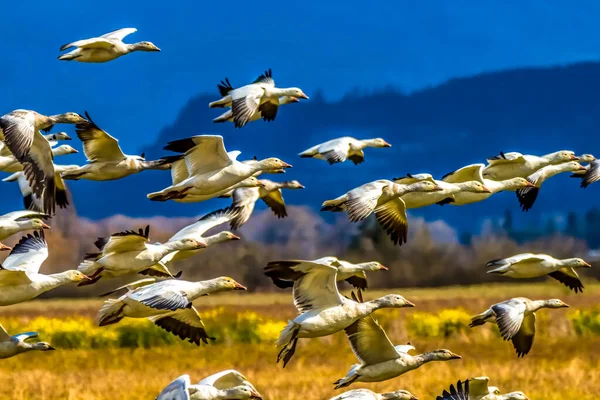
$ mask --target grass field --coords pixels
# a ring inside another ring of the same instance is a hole
[[[416,309],[380,310],[375,315],[381,320],[393,342],[400,344],[409,341],[421,352],[443,347],[462,355],[464,359],[442,363],[431,363],[397,378],[382,383],[353,385],[349,388],[367,387],[375,391],[408,390],[421,399],[432,399],[451,383],[471,376],[488,375],[494,384],[504,391],[523,390],[532,400],[596,399],[600,389],[600,335],[576,336],[569,319],[575,309],[590,310],[600,303],[600,285],[587,284],[584,295],[572,295],[559,285],[546,283],[533,285],[508,285],[402,290],[401,294],[418,305]],[[224,369],[236,368],[251,380],[266,399],[328,399],[336,395],[332,382],[344,375],[351,364],[356,362],[342,332],[328,338],[301,341],[294,358],[285,370],[275,364],[276,352],[271,342],[214,344],[210,346],[175,345],[147,348],[59,349],[53,352],[23,354],[0,362],[0,399],[75,400],[153,399],[173,378],[188,372],[194,381]],[[440,309],[464,309],[467,314],[479,313],[492,303],[519,295],[535,298],[559,297],[571,305],[570,310],[546,310],[538,313],[539,330],[531,353],[523,359],[517,359],[510,343],[504,342],[489,328],[472,330],[449,336],[415,336],[407,326],[424,313],[437,314]],[[268,319],[285,321],[295,315],[289,293],[265,294],[235,294],[208,296],[196,302],[201,314],[212,308],[224,306],[230,316],[251,311]],[[0,309],[0,322],[15,321],[26,325],[38,317],[72,318],[76,316],[92,319],[102,300],[40,300]],[[364,297],[373,298],[382,293],[369,290]]]

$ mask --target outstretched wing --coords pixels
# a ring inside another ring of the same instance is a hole
[[[518,299],[511,299],[504,302],[493,305],[491,308],[495,315],[497,324],[500,330],[500,332],[504,340],[511,340],[519,331],[523,322],[526,306],[524,302]]]
[[[227,370],[217,373],[205,378],[198,383],[198,385],[206,385],[213,386],[218,389],[223,389],[221,390],[232,388],[238,386],[246,386],[254,389],[254,386],[248,381],[246,377],[237,371],[230,369],[232,370]]]
[[[133,33],[137,32],[137,28],[122,28],[103,35],[102,34],[101,38],[110,39],[114,39],[122,41],[125,37]]]
[[[118,140],[97,126],[86,111],[85,114],[88,121],[75,125],[76,134],[83,143],[85,155],[90,162],[122,161],[126,158],[119,145]]]
[[[358,320],[346,328],[345,330],[351,345],[352,350],[360,362],[364,364],[371,365],[398,358],[399,354],[383,329],[375,319],[370,316]]]
[[[21,238],[21,239],[14,247],[10,254],[2,264],[3,269],[11,271],[21,271],[30,274],[38,274],[42,263],[48,258],[48,250],[43,231],[40,232],[36,231],[32,234],[29,234]]]
[[[190,395],[188,390],[190,386],[190,376],[186,374],[177,378],[164,388],[155,400],[190,400]]]
[[[101,243],[105,239],[100,239],[96,242],[97,246],[101,249],[103,254],[106,254],[114,252],[141,251],[146,250],[146,245],[149,241],[149,225],[144,230],[140,228],[137,232],[133,231],[124,231],[111,235],[106,243]]]
[[[481,183],[484,183],[482,172],[485,165],[480,163],[478,164],[474,164],[463,167],[447,174],[442,177],[442,180],[449,183],[459,183],[473,181],[477,181]]]
[[[195,223],[187,226],[183,228],[170,238],[169,241],[174,241],[189,238],[193,238],[197,239],[202,237],[205,232],[217,226],[230,221],[237,217],[238,211],[233,208],[227,208],[214,211],[202,217]]]

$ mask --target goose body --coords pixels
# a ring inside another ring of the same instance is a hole
[[[0,306],[12,305],[33,299],[43,293],[68,283],[75,282],[81,282],[90,278],[80,272],[72,270],[54,274],[45,275],[39,273],[40,267],[48,256],[48,249],[43,234],[36,231],[33,235],[29,234],[23,237],[0,266]]]
[[[23,165],[19,163],[15,157],[11,154],[5,156],[0,155],[0,171],[9,173],[13,173],[23,171]],[[72,147],[68,145],[62,145],[57,147],[52,148],[51,150],[53,157],[65,155],[78,153],[78,151]]]
[[[234,370],[227,370],[212,375],[193,385],[191,384],[189,375],[182,375],[168,385],[159,395],[155,400],[233,400],[262,399],[262,397],[252,384],[240,373]]]
[[[50,227],[42,221],[42,218],[48,218],[49,216],[41,212],[25,210],[21,211],[17,211],[6,214],[0,216],[0,240],[3,240],[17,233],[28,230],[50,229]]]
[[[533,344],[535,333],[535,312],[542,308],[563,308],[569,306],[559,299],[541,300],[532,300],[522,297],[518,297],[499,303],[492,305],[489,309],[482,313],[473,317],[470,326],[471,327],[482,325],[488,322],[496,323],[504,340],[511,340],[516,351],[518,357],[523,357],[529,353]]]
[[[442,396],[436,397],[436,400],[530,400],[523,392],[513,392],[502,395],[497,387],[489,386],[489,378],[485,376],[472,378],[464,381],[458,381],[455,388],[452,384],[449,391],[444,390]]]
[[[124,318],[149,318],[153,323],[171,333],[198,345],[202,342],[208,343],[208,339],[212,339],[207,333],[203,323],[196,309],[192,306],[192,301],[201,296],[227,290],[246,290],[246,288],[228,277],[221,277],[206,281],[193,282],[171,279],[157,282],[135,288],[117,299],[110,299],[106,301],[100,310],[97,318],[99,326],[104,326],[117,323]]]
[[[228,87],[219,88],[221,92],[222,98],[209,104],[210,108],[231,106],[231,111],[233,115],[233,121],[236,128],[244,127],[259,111],[262,118],[266,121],[273,121],[276,117],[280,104],[279,99],[284,96],[291,97],[298,99],[308,99],[301,89],[292,87],[283,89],[275,87],[275,82],[272,77],[272,73],[270,69],[261,75],[252,84],[235,89],[226,81]]]
[[[368,315],[380,308],[390,308],[413,307],[415,306],[400,295],[388,295],[378,299],[363,303],[342,297],[337,288],[337,268],[339,264],[334,256],[312,261],[298,261],[294,271],[304,274],[295,281],[293,287],[294,304],[301,314],[293,320],[288,321],[288,325],[283,329],[277,341],[276,345],[281,348],[277,361],[283,360],[284,368],[295,353],[296,344],[299,338],[312,338],[326,336],[337,332],[345,328],[358,319]],[[268,272],[272,264],[264,269]],[[275,263],[282,264],[281,260]]]
[[[330,165],[336,163],[344,162],[348,159],[352,161],[356,166],[364,161],[364,154],[363,149],[370,147],[376,148],[391,147],[391,145],[381,138],[359,140],[352,137],[340,137],[314,146],[300,153],[300,157],[307,158],[313,158],[328,161]]]
[[[46,116],[30,110],[14,110],[0,118],[0,128],[3,132],[6,145],[17,161],[23,165],[23,169],[34,194],[43,201],[43,211],[49,214],[54,214],[56,202],[56,185],[52,151],[50,143],[40,132],[50,130],[55,124],[62,123],[74,124],[86,121],[76,113],[68,113],[51,116]]]
[[[82,179],[98,181],[103,181],[120,179],[145,170],[168,170],[171,165],[164,160],[148,161],[144,160],[144,155],[140,156],[125,155],[122,151],[116,139],[100,128],[94,123],[87,112],[85,112],[88,121],[76,124],[76,131],[77,135],[84,145],[84,152],[88,160],[87,164],[79,168],[67,171],[62,174],[63,179]]]
[[[13,336],[9,335],[2,325],[0,325],[0,359],[6,359],[22,353],[35,350],[43,351],[56,350],[45,342],[30,343],[26,341],[32,339],[39,337],[37,332],[30,332],[20,333]]]
[[[150,42],[140,42],[132,44],[127,44],[123,43],[123,39],[128,35],[138,31],[134,28],[124,28],[103,35],[98,37],[80,40],[64,45],[59,49],[62,51],[75,47],[75,49],[58,57],[59,60],[84,62],[89,63],[101,63],[111,61],[117,58],[135,51],[142,51],[151,52],[160,51],[160,49]]]
[[[557,152],[548,154],[543,156],[525,155],[516,152],[504,153],[487,159],[488,164],[481,173],[486,178],[498,181],[519,177],[525,178],[542,168],[549,165],[579,160],[572,151],[561,150]]]
[[[519,279],[535,278],[547,275],[557,280],[576,292],[583,291],[583,285],[575,269],[578,268],[591,267],[590,264],[579,258],[557,259],[546,254],[539,254],[525,253],[516,255],[503,259],[493,260],[487,263],[487,267],[494,267],[488,273],[498,274],[509,277]]]
[[[367,389],[357,389],[348,391],[332,398],[329,400],[419,400],[409,392],[404,390],[400,390],[392,392],[384,393],[377,393]]]
[[[199,197],[204,200],[218,196],[230,190],[232,186],[236,185],[260,171],[273,171],[278,172],[290,167],[290,165],[276,158],[265,159],[251,165],[240,162],[227,153],[221,136],[202,135],[171,142],[164,149],[184,153],[185,165],[187,172],[183,171],[181,166],[174,164],[172,168],[178,168],[172,174],[174,181],[173,185],[159,192],[149,194],[148,198],[154,201],[165,201],[171,199],[182,199],[190,195]]]
[[[364,220],[374,212],[378,222],[387,232],[394,244],[400,245],[407,240],[408,226],[406,211],[406,205],[402,197],[411,192],[428,192],[439,191],[443,190],[431,181],[422,181],[407,185],[397,184],[388,180],[378,180],[360,186],[333,200],[328,200],[323,203],[321,211],[331,211],[336,212],[347,211],[350,222],[358,222]]]

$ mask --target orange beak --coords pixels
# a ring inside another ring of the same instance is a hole
[[[84,280],[88,280],[90,281],[93,279],[84,274],[83,275],[82,273]]]
[[[379,269],[382,270],[387,271],[388,269],[388,268],[382,265],[381,264]]]
[[[238,236],[232,234],[230,238],[232,240],[240,240],[242,239]]]
[[[12,250],[12,248],[1,243],[0,244],[0,251],[8,251]]]
[[[283,168],[292,168],[292,165],[282,161]]]
[[[491,190],[484,186],[483,187],[483,193],[492,193]]]
[[[303,99],[307,99],[308,101],[309,97],[303,93],[301,93],[298,97]]]
[[[208,247],[206,243],[205,242],[197,241],[196,240],[197,246],[200,249],[206,248]]]
[[[575,160],[576,161],[580,160],[580,158],[574,155],[571,155],[571,160]]]
[[[386,142],[384,142],[384,147],[392,147],[392,145]]]
[[[578,169],[578,171],[587,171],[587,168],[583,166],[580,166]]]
[[[586,262],[584,262],[584,266],[588,268],[591,268],[592,266],[592,265]]]
[[[526,187],[536,187],[536,185],[528,181]]]
[[[51,227],[43,222],[42,223],[42,228],[45,229],[51,229]]]
[[[248,289],[244,286],[236,282],[235,281],[234,290],[246,290]]]
[[[291,96],[290,95],[289,100],[291,103],[295,102],[299,102],[299,99],[295,97]]]

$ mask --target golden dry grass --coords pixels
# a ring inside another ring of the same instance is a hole
[[[356,362],[342,333],[329,338],[301,341],[295,357],[285,370],[275,364],[276,352],[272,345],[264,344],[241,345],[217,345],[195,348],[175,346],[148,349],[61,350],[53,352],[25,354],[0,362],[0,399],[30,400],[76,400],[153,399],[164,386],[177,376],[188,372],[194,380],[224,369],[235,368],[244,373],[267,399],[328,399],[340,392],[333,390],[332,382],[344,375],[350,365]],[[405,389],[423,399],[432,399],[452,383],[471,376],[489,375],[493,384],[505,391],[522,390],[532,399],[555,400],[573,399],[592,400],[600,393],[600,336],[578,337],[568,330],[566,312],[562,310],[548,310],[540,313],[541,328],[531,353],[523,359],[517,359],[510,344],[503,341],[486,329],[474,330],[454,338],[409,338],[402,323],[394,321],[385,325],[393,342],[403,343],[409,340],[420,351],[447,348],[463,356],[463,360],[429,364],[395,379],[379,383],[354,385],[350,388],[366,387],[378,391]],[[517,295],[526,295],[532,298],[560,297],[575,307],[588,308],[599,302],[600,285],[587,285],[585,295],[567,295],[559,285],[534,285],[499,285],[479,287],[401,290],[402,294],[416,303],[418,309],[397,311],[383,310],[377,312],[377,316],[393,315],[400,322],[413,312],[435,312],[442,308],[461,307],[472,313],[479,312],[490,303]],[[251,294],[238,296],[232,295],[210,296],[197,303],[204,308],[220,305],[234,306],[285,319],[293,316],[289,294]],[[99,300],[50,300],[32,302],[0,309],[0,323],[6,316],[41,315],[61,317],[74,314],[92,316],[99,305]],[[379,292],[368,292],[368,298],[378,296]]]

